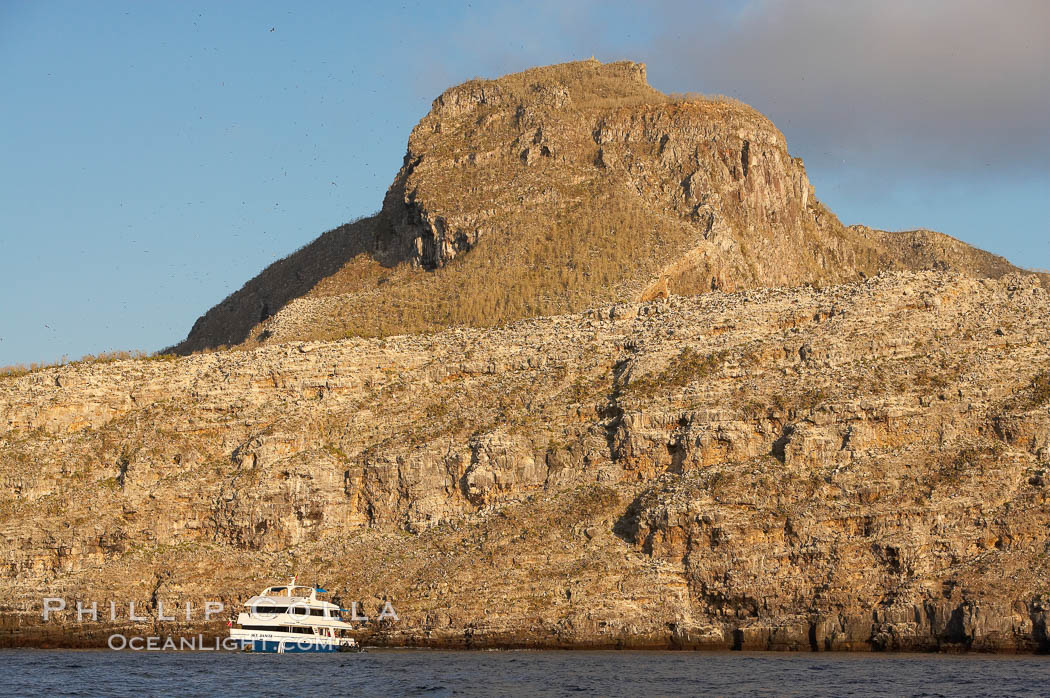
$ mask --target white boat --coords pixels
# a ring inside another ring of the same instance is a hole
[[[289,585],[268,587],[261,594],[252,597],[244,604],[247,610],[238,614],[237,620],[231,622],[230,637],[238,642],[243,650],[259,652],[321,652],[352,651],[358,649],[356,641],[348,634],[354,627],[340,618],[340,606],[317,598],[318,593],[326,593],[324,589],[311,586],[296,585],[294,578]]]

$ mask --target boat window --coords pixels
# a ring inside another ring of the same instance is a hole
[[[250,613],[260,615],[267,614],[278,614],[287,612],[287,607],[263,606],[258,606],[250,607]]]
[[[249,607],[250,613],[254,615],[267,615],[289,613],[289,607],[265,606],[261,606]],[[292,607],[291,615],[300,616],[313,616],[324,617],[324,609],[308,608],[300,606]]]
[[[263,625],[257,625],[243,624],[242,629],[250,631],[287,632],[285,633],[308,634],[313,634],[313,629],[309,626],[285,626]]]

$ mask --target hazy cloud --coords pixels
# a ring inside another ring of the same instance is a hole
[[[1045,171],[1050,153],[1050,1],[987,2],[951,0],[919,2],[838,2],[762,0],[728,12],[722,5],[708,16],[693,2],[667,2],[653,12],[667,18],[663,35],[652,46],[649,58],[651,79],[658,87],[730,94],[766,112],[788,136],[791,148],[826,164],[857,158],[868,163],[935,170],[964,170],[984,168]]]

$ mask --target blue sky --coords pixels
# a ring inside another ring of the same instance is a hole
[[[651,84],[664,91],[729,94],[759,107],[785,132],[791,152],[805,160],[819,197],[845,221],[892,229],[931,227],[998,253],[1025,267],[1050,268],[1050,234],[1045,208],[1050,196],[1050,155],[1047,34],[1050,3],[927,2],[913,3],[720,2],[564,2],[529,3],[317,3],[308,10],[276,2],[172,3],[6,2],[0,5],[0,162],[0,366],[119,349],[157,350],[183,338],[196,318],[267,265],[336,225],[375,211],[401,162],[410,129],[445,87],[475,76],[492,77],[536,65],[591,57],[647,62]]]

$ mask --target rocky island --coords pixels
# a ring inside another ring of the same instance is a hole
[[[1050,474],[1050,279],[933,231],[888,232],[843,224],[817,200],[801,160],[789,154],[783,135],[759,112],[730,98],[664,95],[648,85],[642,64],[583,61],[459,85],[444,92],[411,133],[405,160],[377,214],[339,227],[265,270],[201,317],[184,341],[152,358],[75,363],[0,377],[0,645],[92,646],[129,627],[128,601],[160,632],[223,633],[226,620],[191,612],[213,599],[233,606],[284,574],[323,584],[340,604],[373,614],[390,601],[399,619],[364,623],[359,639],[369,644],[466,648],[497,647],[1038,651],[1050,649]],[[68,600],[67,610],[42,619],[44,597]],[[77,618],[75,602],[98,604],[99,620]]]

